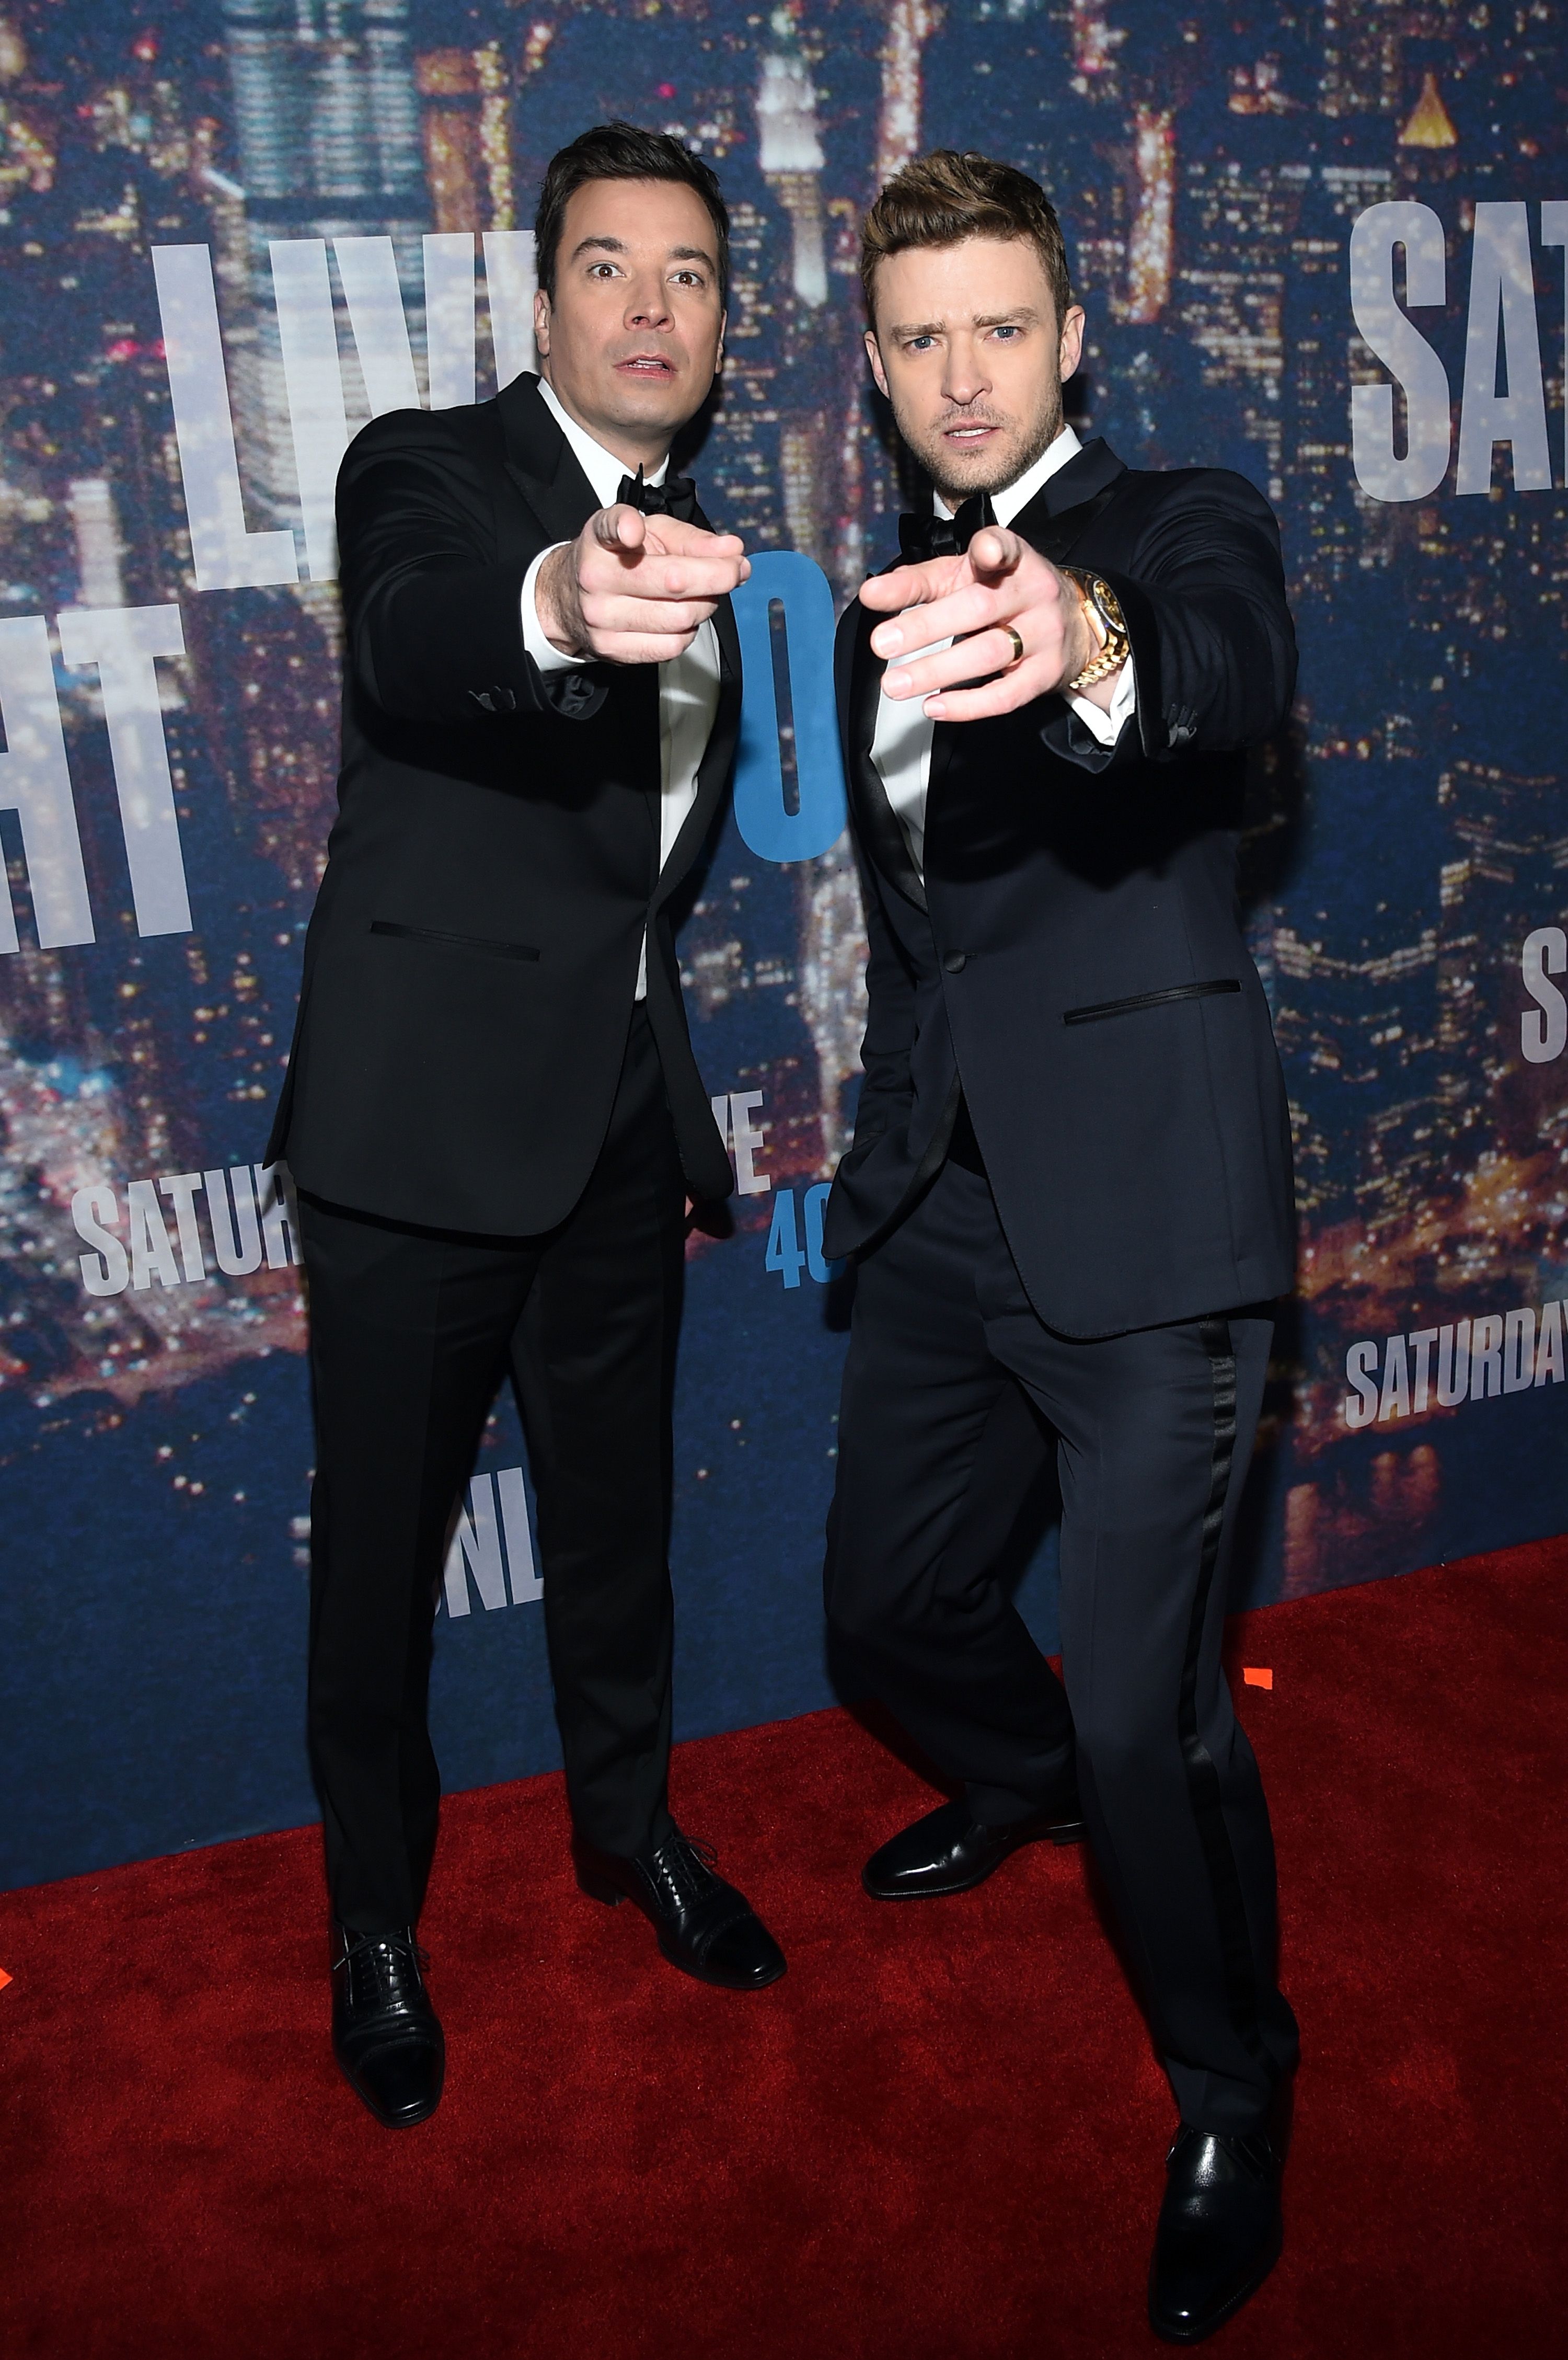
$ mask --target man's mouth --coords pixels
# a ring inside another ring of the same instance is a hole
[[[941,430],[943,439],[959,445],[977,445],[1000,430],[994,422],[982,421],[960,421]]]
[[[676,373],[673,362],[665,355],[654,353],[632,355],[615,365],[617,372],[625,375],[659,379],[672,378]]]

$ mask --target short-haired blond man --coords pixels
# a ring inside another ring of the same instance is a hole
[[[1298,2033],[1275,1976],[1275,1871],[1266,1800],[1220,1665],[1233,1524],[1262,1398],[1275,1302],[1293,1282],[1292,1205],[1287,1106],[1265,998],[1236,920],[1235,864],[1246,749],[1276,731],[1289,710],[1297,664],[1274,517],[1248,482],[1222,470],[1137,471],[1063,423],[1062,383],[1077,367],[1084,331],[1055,213],[1034,180],[1000,162],[944,150],[910,165],[885,188],[864,225],[868,357],[903,438],[934,485],[932,514],[901,520],[902,562],[866,583],[839,631],[840,707],[870,943],[866,1076],[854,1140],[830,1200],[825,1245],[858,1265],[824,1589],[832,1631],[961,1796],[886,1842],[865,1868],[867,1891],[890,1901],[953,1894],[980,1882],[1026,1841],[1090,1839],[1114,1901],[1180,2112],[1150,2272],[1150,2322],[1171,2342],[1200,2341],[1251,2296],[1279,2255],[1285,2109]],[[1028,1633],[997,1568],[1012,1519],[1050,1449],[1062,1484],[1062,1685]]]

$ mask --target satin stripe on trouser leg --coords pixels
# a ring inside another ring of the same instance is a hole
[[[1211,2132],[1257,2128],[1296,2054],[1296,2025],[1276,1983],[1275,1865],[1268,1814],[1255,1758],[1237,1721],[1220,1658],[1231,1545],[1266,1378],[1272,1317],[1241,1314],[1085,1342],[1053,1336],[1033,1312],[997,1224],[983,1261],[977,1287],[991,1350],[1018,1375],[1056,1430],[1062,1500],[1061,1617],[1063,1674],[1077,1738],[1081,1786],[1094,1850],[1112,1889],[1183,2119]]]

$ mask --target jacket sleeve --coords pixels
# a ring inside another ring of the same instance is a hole
[[[493,716],[534,712],[582,719],[599,710],[608,691],[600,666],[542,674],[524,649],[520,595],[528,560],[497,560],[493,501],[475,460],[441,414],[405,410],[376,419],[352,442],[338,475],[336,508],[347,665],[358,688],[387,713],[407,720],[482,726]]]
[[[1053,752],[1092,771],[1251,746],[1271,738],[1288,716],[1295,683],[1297,651],[1286,595],[1278,525],[1269,503],[1243,476],[1227,471],[1202,470],[1172,475],[1141,533],[1134,560],[1126,570],[1094,568],[1116,594],[1128,628],[1137,687],[1137,716],[1112,747],[1101,747],[1059,695],[1047,700],[1041,736]]]

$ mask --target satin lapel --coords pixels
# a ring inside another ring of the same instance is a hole
[[[865,847],[878,869],[913,906],[924,912],[927,905],[924,885],[911,857],[904,830],[888,801],[872,756],[884,662],[870,650],[869,639],[876,619],[869,611],[857,606],[845,722],[846,766],[849,791]]]
[[[938,722],[933,726],[932,741],[928,773],[927,802],[927,826],[929,831],[931,808],[945,777],[956,741],[955,731],[961,725]]]
[[[663,868],[654,899],[654,907],[659,907],[686,876],[709,830],[730,780],[738,739],[742,693],[742,676],[739,641],[730,601],[726,597],[718,603],[713,619],[719,653],[719,695],[713,726],[697,774],[696,794]]]
[[[597,498],[566,439],[538,392],[538,379],[527,373],[513,380],[496,398],[503,432],[506,471],[544,530],[548,544],[575,538],[598,506]]]
[[[741,679],[742,664],[739,639],[729,597],[719,600],[713,618],[719,649],[721,683],[733,682],[738,687]],[[693,519],[702,530],[712,531],[716,530],[698,504]]]
[[[663,867],[654,899],[655,908],[661,904],[686,875],[708,831],[731,776],[738,737],[742,690],[742,662],[739,639],[729,597],[720,599],[712,618],[719,654],[719,694],[713,722],[697,774],[695,797]],[[704,531],[715,530],[699,504],[693,519]]]
[[[1053,563],[1064,563],[1081,534],[1105,507],[1127,468],[1100,437],[1084,445],[1063,468],[1049,478],[1027,507],[1013,520],[1013,527]]]

